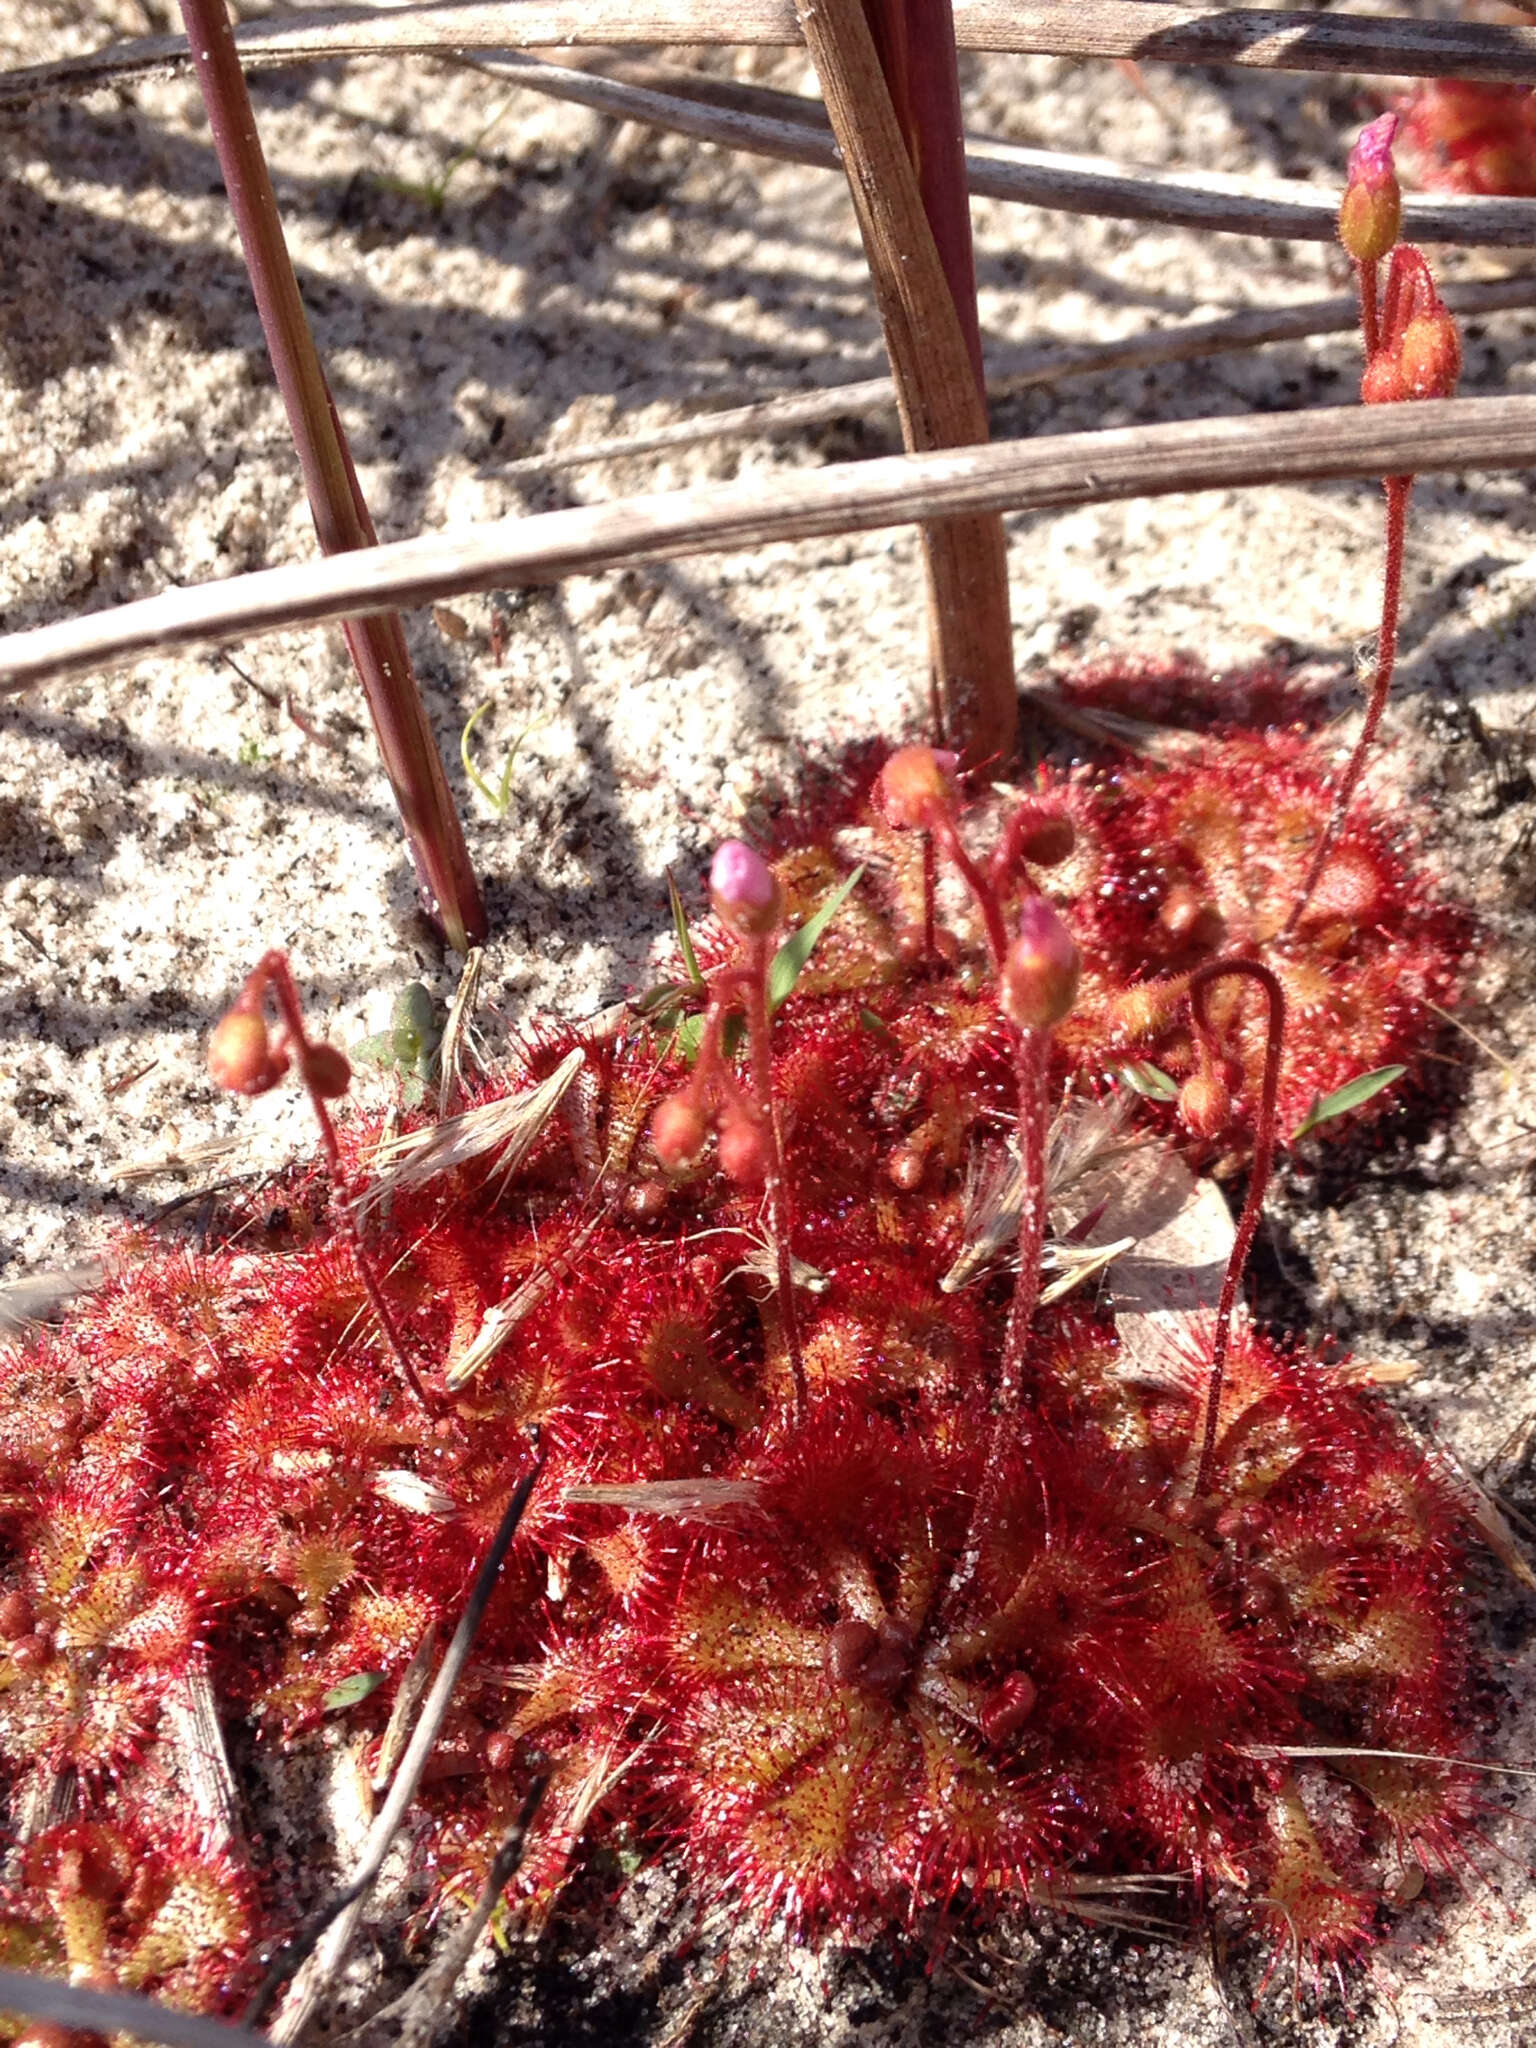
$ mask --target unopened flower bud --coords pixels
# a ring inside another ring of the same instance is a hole
[[[1199,1072],[1185,1081],[1179,1092],[1178,1107],[1180,1118],[1193,1135],[1204,1138],[1213,1138],[1226,1126],[1232,1114],[1232,1096],[1226,1082],[1215,1072]]]
[[[0,1636],[9,1642],[30,1634],[34,1628],[34,1611],[30,1600],[24,1592],[13,1590],[0,1597]]]
[[[1159,908],[1158,921],[1171,938],[1193,949],[1211,950],[1219,944],[1225,933],[1225,922],[1218,910],[1187,883],[1175,883]]]
[[[321,1097],[327,1099],[338,1098],[346,1093],[350,1085],[351,1069],[345,1054],[333,1044],[321,1043],[306,1047],[302,1061],[304,1081]]]
[[[1410,396],[1396,353],[1382,350],[1370,359],[1362,376],[1361,387],[1362,402],[1367,404],[1398,403]]]
[[[719,1165],[726,1176],[742,1188],[760,1187],[767,1179],[770,1163],[770,1146],[767,1132],[758,1119],[737,1113],[722,1120],[718,1143]]]
[[[716,915],[731,929],[744,936],[764,936],[782,920],[783,896],[776,878],[762,857],[742,841],[727,840],[716,851],[710,871],[711,898]]]
[[[236,1008],[225,1015],[212,1032],[207,1055],[209,1074],[215,1085],[230,1092],[251,1095],[261,1094],[275,1085],[287,1069],[287,1055],[272,1048],[264,1019],[252,1010]]]
[[[1000,1003],[1005,1015],[1020,1029],[1049,1030],[1062,1021],[1073,1007],[1081,972],[1081,955],[1072,935],[1058,913],[1043,897],[1029,897],[1020,909],[1018,933],[1007,952],[1001,975]]]
[[[659,1105],[652,1118],[651,1135],[656,1156],[666,1170],[674,1172],[684,1171],[695,1163],[707,1142],[709,1125],[702,1111],[685,1092],[668,1097]]]
[[[1397,352],[1398,367],[1407,397],[1417,399],[1448,398],[1454,394],[1462,369],[1462,351],[1460,337],[1454,319],[1442,304],[1435,311],[1412,318],[1404,331]]]
[[[919,745],[899,749],[886,761],[875,786],[876,801],[887,823],[903,830],[923,827],[932,808],[948,809],[955,801],[958,754]]]
[[[1397,241],[1401,223],[1401,194],[1393,163],[1392,146],[1398,122],[1397,114],[1388,113],[1364,127],[1349,156],[1346,188],[1339,216],[1338,233],[1345,250],[1357,263],[1374,264],[1387,254]]]

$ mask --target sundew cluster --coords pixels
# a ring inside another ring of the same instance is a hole
[[[535,1775],[548,1781],[510,1897],[533,1920],[549,1914],[582,1855],[614,1829],[684,1863],[700,1896],[817,1942],[907,1930],[932,1943],[960,1918],[1057,1906],[1106,1881],[1168,1876],[1190,1909],[1312,1971],[1366,1954],[1403,1900],[1465,1860],[1475,1681],[1461,1586],[1467,1533],[1450,1486],[1357,1373],[1250,1327],[1227,1295],[1150,1351],[1116,1321],[1115,1262],[1095,1235],[1126,1165],[1149,1145],[1255,1163],[1239,1261],[1272,1152],[1317,1099],[1370,1069],[1414,1064],[1455,984],[1464,931],[1384,825],[1357,805],[1305,893],[1330,816],[1329,784],[1304,736],[1209,736],[1187,761],[1037,779],[970,804],[947,756],[908,748],[754,850],[725,847],[673,981],[599,1032],[553,1026],[462,1094],[452,1165],[412,1176],[380,1166],[377,1120],[328,1117],[346,1062],[306,1040],[283,968],[263,968],[215,1038],[219,1078],[252,1089],[294,1073],[314,1094],[332,1150],[203,1253],[128,1240],[105,1287],[62,1326],[0,1356],[0,1751],[14,1839],[0,1905],[0,1960],[219,2012],[239,2009],[257,1944],[286,1925],[255,1861],[186,1811],[175,1750],[190,1682],[274,1748],[302,1741],[331,1712],[378,1741],[411,1660],[452,1625],[513,1489],[539,1478],[432,1761],[411,1838],[434,1896],[475,1891]],[[539,1092],[514,1146],[473,1140],[490,1107]]]

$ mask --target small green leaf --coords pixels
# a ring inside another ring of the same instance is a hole
[[[801,927],[792,933],[778,950],[770,968],[768,982],[768,1000],[770,1012],[778,1010],[791,993],[821,937],[863,875],[864,868],[861,864]]]
[[[858,1011],[858,1017],[862,1026],[872,1033],[895,1043],[895,1035],[884,1021],[870,1008],[861,1005]]]
[[[403,1067],[413,1067],[431,1058],[441,1040],[443,1023],[430,991],[420,981],[405,985],[397,997],[392,1011],[391,1032],[394,1058]]]
[[[696,1061],[702,1040],[705,1019],[703,1014],[699,1013],[681,1020],[676,1032],[676,1049],[679,1056],[690,1065]]]
[[[704,978],[699,968],[692,943],[685,909],[669,867],[666,876],[671,912],[683,962],[691,987],[702,989],[705,985]]]
[[[385,1068],[394,1067],[397,1063],[392,1031],[371,1035],[349,1047],[349,1055],[352,1061]]]
[[[1397,1064],[1383,1067],[1360,1075],[1323,1098],[1315,1098],[1307,1114],[1292,1135],[1294,1142],[1324,1123],[1346,1114],[1364,1104],[1404,1075],[1407,1066]]]
[[[359,1671],[342,1680],[323,1695],[322,1706],[328,1711],[341,1711],[356,1705],[370,1696],[383,1683],[384,1673],[377,1671]]]
[[[1150,1099],[1164,1101],[1176,1100],[1179,1094],[1179,1085],[1172,1077],[1150,1062],[1141,1061],[1129,1064],[1119,1070],[1119,1079],[1134,1092]]]

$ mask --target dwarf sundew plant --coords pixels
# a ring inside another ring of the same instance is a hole
[[[345,1055],[312,1036],[284,952],[265,953],[215,1030],[208,1070],[245,1096],[300,1084],[321,1136],[318,1160],[232,1196],[193,1248],[124,1238],[104,1285],[61,1325],[0,1353],[0,1770],[16,1841],[0,1876],[0,1962],[235,2015],[297,1915],[205,1788],[181,1789],[220,1717],[258,1759],[281,1759],[337,1715],[380,1794],[510,1499],[526,1506],[420,1778],[408,1857],[426,1899],[418,1934],[440,1908],[489,1890],[507,1925],[539,1932],[606,1848],[671,1860],[699,1909],[719,1907],[766,1933],[829,1944],[907,1940],[941,1961],[957,1933],[1148,1886],[1186,1925],[1246,1944],[1285,1985],[1336,1985],[1390,1933],[1395,1911],[1469,1867],[1483,1680],[1463,1590],[1474,1533],[1462,1489],[1394,1416],[1367,1367],[1250,1318],[1242,1296],[1276,1156],[1304,1130],[1352,1114],[1364,1123],[1401,1083],[1428,1092],[1430,1042],[1461,989],[1471,925],[1364,782],[1393,676],[1410,474],[1386,478],[1386,547],[1379,640],[1364,675],[1366,711],[1340,766],[1281,669],[1217,681],[1189,662],[1092,662],[1062,679],[1061,697],[1105,742],[1021,766],[1010,756],[1016,692],[1003,669],[978,679],[965,661],[979,641],[1009,640],[1000,525],[973,530],[975,561],[936,514],[928,530],[935,730],[897,747],[889,735],[848,753],[817,792],[714,850],[706,887],[676,898],[678,957],[662,980],[596,1024],[546,1023],[464,1078],[432,1018],[388,1120],[347,1108]],[[1400,243],[1393,115],[1369,126],[1352,157],[1339,235],[1358,282],[1367,404],[1450,397],[1460,340],[1423,257]],[[944,410],[888,261],[901,207],[929,203],[916,176],[954,90],[950,36],[940,106],[924,104],[923,34],[894,5],[871,12],[915,191],[889,163],[860,188],[912,447],[985,437],[980,390]],[[1199,1173],[1244,1177],[1229,1240],[1196,1255],[1164,1235],[1199,1199]],[[816,44],[840,149],[880,148],[844,127],[850,48]],[[972,306],[934,357],[953,374],[979,351]],[[476,929],[479,895],[433,886],[449,930]],[[960,229],[933,226],[935,264],[960,275]]]
[[[1354,1373],[1250,1327],[1236,1297],[1277,1134],[1302,1094],[1333,1080],[1307,1017],[1363,1017],[1352,1046],[1412,1057],[1425,1035],[1411,992],[1455,980],[1428,884],[1358,804],[1306,918],[1285,932],[1282,901],[1327,829],[1331,791],[1308,741],[1213,739],[1195,768],[1091,769],[968,801],[952,757],[908,747],[760,854],[731,842],[714,858],[712,908],[665,993],[602,1031],[548,1035],[464,1098],[455,1162],[418,1176],[379,1164],[377,1124],[328,1116],[345,1064],[306,1036],[281,960],[264,962],[213,1040],[224,1084],[261,1090],[293,1067],[322,1108],[329,1165],[292,1180],[276,1243],[236,1212],[209,1253],[127,1245],[107,1287],[63,1328],[6,1357],[0,1407],[7,1515],[0,1751],[15,1787],[73,1775],[76,1814],[33,1838],[4,1903],[8,1956],[227,2010],[250,1988],[252,1943],[283,1918],[246,1871],[157,1805],[173,1693],[195,1674],[274,1741],[296,1738],[340,1704],[382,1739],[402,1674],[455,1611],[510,1490],[542,1459],[542,1473],[422,1790],[415,1851],[446,1891],[480,1884],[531,1776],[548,1782],[512,1896],[541,1918],[588,1846],[620,1823],[681,1856],[701,1894],[812,1939],[908,1928],[938,1942],[958,1917],[1062,1903],[1106,1879],[1183,1878],[1201,1910],[1309,1974],[1367,1953],[1395,1901],[1461,1865],[1472,1800],[1458,1763],[1478,1735],[1459,1583],[1467,1534],[1449,1484]],[[1117,1301],[1114,1254],[1138,1255],[1133,1175],[1168,1152],[1116,1083],[1111,1017],[1148,990],[1161,1003],[1156,1051],[1186,1073],[1173,1127],[1254,1153],[1248,1205],[1221,1299],[1151,1342]],[[503,1134],[476,1148],[477,1120],[538,1097],[509,1172]],[[787,936],[840,891],[837,913],[782,974]],[[1132,882],[1132,848],[1170,847],[1170,870]],[[419,1111],[393,1148],[442,1140]],[[1189,930],[1167,930],[1175,889],[1196,903]],[[1145,806],[1191,826],[1148,833]]]

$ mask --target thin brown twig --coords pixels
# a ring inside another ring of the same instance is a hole
[[[282,1959],[291,1968],[298,1948],[303,1964],[269,2032],[272,2041],[291,2042],[299,2038],[332,1979],[355,1931],[367,1894],[376,1881],[413,1800],[506,1557],[543,1465],[537,1463],[516,1486],[476,1576],[463,1614],[451,1640],[384,1803],[372,1824],[359,1866],[344,1890]],[[247,2016],[258,2022],[271,1991],[270,1977]]]
[[[536,584],[653,561],[890,526],[972,510],[1036,510],[1202,491],[1413,472],[1516,471],[1536,467],[1536,396],[1514,396],[1162,423],[868,461],[682,492],[650,494],[483,525],[184,588],[0,638],[0,694],[26,689],[44,680],[134,660],[149,653],[268,632],[353,613],[429,603],[467,592]]]
[[[1337,195],[1303,183],[1197,173],[1171,174],[1106,159],[1017,146],[996,139],[970,137],[966,170],[972,195],[1089,215],[1244,234],[1332,242],[1336,233]],[[596,110],[744,151],[832,170],[840,169],[820,102],[755,88],[751,107],[720,104],[719,82],[641,66],[642,74],[664,78],[665,88],[511,52],[479,60],[476,68]],[[1404,202],[1403,231],[1418,241],[1493,247],[1527,247],[1536,241],[1536,202],[1502,197],[1449,198],[1415,196]],[[141,75],[145,67],[124,54],[115,75],[109,53],[80,75],[77,90]],[[0,75],[0,107],[26,105],[40,91],[34,71]],[[451,55],[460,46],[445,40],[429,45],[434,54]],[[327,54],[323,44],[288,55]],[[240,45],[247,62],[257,54]]]
[[[994,402],[1072,378],[1202,359],[1208,356],[1356,330],[1359,304],[1353,297],[1339,295],[1275,309],[1260,308],[1123,337],[1106,343],[1052,342],[1030,349],[988,380],[988,398]],[[571,468],[726,440],[777,436],[835,419],[892,410],[896,402],[892,378],[880,377],[776,396],[697,415],[657,428],[635,430],[568,447],[556,447],[507,462],[499,472],[504,478],[550,474]],[[1467,318],[1536,306],[1536,277],[1512,277],[1444,287],[1441,296],[1451,311]]]
[[[1401,77],[1451,77],[1489,82],[1536,82],[1536,29],[1520,24],[1321,14],[1310,11],[1229,6],[1222,0],[1161,4],[1159,0],[954,0],[957,42],[966,50]],[[450,49],[631,44],[793,45],[800,41],[792,0],[495,0],[450,0],[450,4],[301,11],[242,23],[236,32],[243,59],[252,64],[290,63],[303,58],[435,53]],[[162,72],[186,61],[186,44],[175,36],[157,36],[13,73],[0,90],[0,106]]]
[[[958,231],[950,204],[940,206],[940,219],[951,235],[947,255],[934,233],[928,209],[949,198],[937,169],[925,192],[913,157],[923,139],[900,118],[918,119],[912,106],[900,106],[881,67],[898,53],[879,50],[861,0],[799,0],[801,18],[846,172],[896,387],[904,441],[910,451],[985,444],[990,433],[980,374],[973,273],[968,310],[963,311],[951,287],[972,271],[969,238]],[[1000,518],[992,512],[921,524],[920,537],[926,595],[932,738],[957,749],[970,766],[1010,759],[1018,736],[1005,536]],[[947,155],[958,178],[961,164],[951,135]]]

